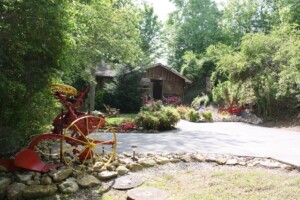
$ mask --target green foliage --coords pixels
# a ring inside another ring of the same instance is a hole
[[[139,86],[139,82],[141,78],[141,76],[140,72],[136,71],[132,71],[128,73],[130,69],[126,67],[124,68],[120,68],[113,82],[109,83],[106,83],[104,88],[103,101],[104,103],[116,108],[120,109],[120,111],[124,113],[137,112],[140,108],[139,89],[138,91]]]
[[[224,9],[222,18],[221,23],[223,30],[226,33],[227,37],[231,44],[237,45],[240,43],[240,39],[247,33],[269,33],[274,25],[278,25],[280,21],[279,18],[279,14],[277,2],[276,0],[262,0],[228,0],[228,2]]]
[[[199,112],[191,108],[186,112],[186,119],[192,122],[198,122],[200,120],[200,116]]]
[[[161,100],[157,100],[159,101],[151,101],[149,102],[140,109],[143,111],[148,111],[152,112],[161,111],[163,107],[163,104]]]
[[[180,119],[180,115],[177,110],[177,109],[170,106],[162,106],[161,102],[157,102],[159,103],[151,103],[151,105],[146,105],[142,107],[140,112],[137,116],[135,120],[137,125],[147,130],[167,130],[172,129],[175,125]]]
[[[206,92],[206,79],[210,77],[212,72],[215,68],[215,66],[211,59],[207,59],[207,57],[204,57],[188,51],[184,54],[183,58],[184,62],[181,69],[180,73],[192,81],[192,85],[188,85],[186,90],[185,97],[185,103],[191,104],[190,103],[199,93],[203,93]]]
[[[49,91],[49,87],[52,78],[56,77],[58,71],[64,70],[62,63],[64,56],[69,45],[67,41],[69,37],[66,33],[69,29],[68,21],[66,17],[69,9],[68,1],[63,0],[59,1],[54,1],[42,0],[38,2],[31,0],[26,1],[10,0],[3,0],[0,5],[0,72],[0,90],[1,94],[0,99],[0,134],[7,140],[1,140],[0,145],[4,153],[13,146],[14,150],[18,150],[19,144],[27,140],[33,135],[43,133],[45,126],[49,124],[54,116],[54,100]]]
[[[183,62],[183,57],[186,52],[189,51],[199,54],[204,52],[206,48],[212,44],[215,44],[222,40],[222,36],[221,31],[219,27],[218,21],[221,17],[220,12],[217,8],[216,4],[210,0],[191,0],[187,1],[183,0],[172,0],[178,9],[170,15],[168,22],[168,31],[170,40],[168,40],[168,45],[170,53],[169,58],[169,63],[177,69],[181,69],[180,68]]]
[[[200,108],[202,103],[203,103],[203,107],[206,107],[209,102],[209,98],[208,95],[204,95],[204,93],[202,96],[198,96],[195,98],[194,99],[191,104],[192,107],[195,108]]]
[[[217,66],[216,70],[212,76],[212,80],[215,84],[213,91],[214,101],[219,101],[221,98],[226,99],[224,92],[225,87],[231,96],[230,101],[234,98],[238,99],[240,103],[255,103],[257,111],[262,114],[267,115],[274,113],[280,113],[282,109],[291,108],[295,108],[299,109],[300,99],[299,100],[300,89],[299,91],[300,83],[299,79],[300,75],[299,65],[300,67],[299,53],[300,48],[299,31],[292,26],[284,26],[279,29],[273,31],[268,35],[259,33],[255,34],[247,34],[243,37],[240,50],[235,52],[229,51],[223,51],[223,54],[219,54],[215,56]],[[216,52],[222,52],[217,46]],[[223,76],[223,80],[217,78]],[[224,82],[224,76],[227,79]]]
[[[102,110],[104,107],[103,103],[104,104],[103,98],[105,93],[103,90],[98,90],[97,92],[96,90],[95,99],[95,109],[98,110]]]
[[[188,107],[181,105],[177,107],[177,110],[179,114],[181,119],[186,119],[186,114],[189,109]]]
[[[161,44],[162,37],[161,39],[162,33],[162,24],[158,19],[157,15],[154,14],[154,11],[152,6],[145,4],[144,3],[144,8],[141,15],[142,19],[140,23],[140,27],[141,41],[141,48],[143,52],[141,64],[143,66],[149,66],[150,64],[154,64],[155,60],[160,57],[162,52],[161,53],[162,43]]]
[[[158,129],[161,130],[168,130],[172,128],[180,119],[180,116],[176,108],[174,108],[170,106],[165,106],[159,114],[158,119],[159,117],[159,125]]]
[[[204,119],[204,120],[208,121],[212,121],[213,117],[212,119],[212,112],[209,110],[207,110],[203,112],[202,111],[201,115]]]
[[[152,113],[152,112],[147,111],[143,111],[139,113],[136,118],[135,121],[138,126],[144,128],[142,129],[151,130],[158,130],[159,124],[159,118]]]

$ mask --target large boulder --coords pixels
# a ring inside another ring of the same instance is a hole
[[[31,185],[26,188],[23,193],[23,198],[28,199],[32,199],[45,197],[54,195],[56,193],[57,189],[56,185]]]
[[[21,197],[22,197],[23,191],[28,187],[25,184],[16,182],[8,186],[7,191],[7,197],[9,200],[13,200],[18,199]]]
[[[59,190],[63,193],[73,193],[77,191],[78,191],[79,187],[77,183],[75,181],[71,180],[67,180],[65,181],[59,185]]]
[[[6,190],[10,183],[11,183],[11,179],[7,178],[0,178],[0,199],[3,199],[4,198],[6,194]]]
[[[91,187],[96,185],[100,185],[101,184],[100,180],[93,176],[94,175],[89,175],[87,174],[82,177],[77,179],[76,181],[79,185],[80,187],[85,188]]]
[[[53,174],[53,179],[55,182],[59,182],[64,180],[68,178],[72,173],[73,170],[70,168],[63,168],[65,169],[61,169],[57,171],[57,172]]]

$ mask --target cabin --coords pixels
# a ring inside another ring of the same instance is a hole
[[[170,68],[160,63],[151,66],[144,69],[144,74],[140,84],[141,86],[141,92],[143,96],[147,95],[156,100],[158,100],[169,97],[178,97],[182,99],[184,98],[184,89],[186,85],[191,83],[191,81],[186,78],[177,72],[177,71]]]
[[[141,92],[141,97],[150,97],[151,99],[160,100],[167,97],[178,97],[182,99],[184,98],[184,89],[186,85],[192,82],[186,78],[179,73],[175,70],[168,67],[160,63],[144,68],[140,68],[136,70],[142,70],[143,77],[140,82],[140,86],[139,88]],[[104,83],[112,80],[116,74],[116,70],[113,69],[110,65],[106,64],[101,65],[97,66],[96,73],[97,89],[103,88]]]

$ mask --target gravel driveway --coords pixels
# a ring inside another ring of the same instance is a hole
[[[137,145],[138,147],[137,152],[165,153],[188,152],[193,153],[197,152],[202,153],[209,153],[228,154],[248,156],[255,156],[270,157],[276,159],[295,165],[300,166],[300,132],[286,131],[286,130],[262,127],[242,123],[230,122],[196,123],[181,120],[177,125],[175,130],[158,133],[118,133],[118,153],[127,152],[131,152],[131,145]]]

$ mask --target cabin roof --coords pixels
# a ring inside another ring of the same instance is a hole
[[[157,67],[161,67],[171,72],[176,75],[185,80],[185,82],[190,83],[192,83],[192,81],[191,81],[182,75],[174,69],[168,67],[160,63],[156,63],[158,64],[155,64],[149,67],[145,68],[145,70]]]

